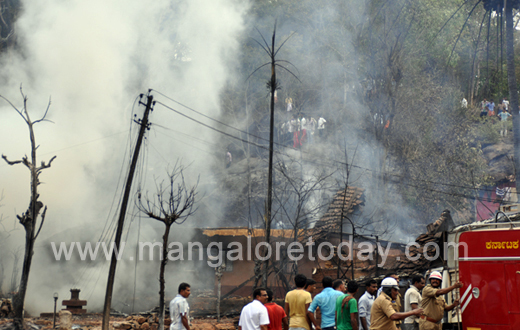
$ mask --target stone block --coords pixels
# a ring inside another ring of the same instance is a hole
[[[219,330],[236,330],[235,326],[231,323],[217,323],[215,326],[216,329]]]
[[[213,324],[207,323],[199,323],[198,325],[198,329],[201,330],[216,330],[215,326],[211,325]]]
[[[68,311],[62,310],[59,313],[59,330],[71,330],[72,326],[72,313]]]
[[[132,324],[129,322],[120,322],[118,323],[113,323],[113,325],[114,329],[123,330],[128,330],[132,328]]]

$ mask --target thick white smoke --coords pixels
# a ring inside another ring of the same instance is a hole
[[[150,87],[216,118],[219,114],[219,91],[233,75],[233,67],[238,55],[238,39],[243,29],[247,4],[230,0],[148,1],[69,1],[53,0],[42,2],[26,0],[16,26],[19,48],[0,57],[0,93],[18,106],[22,104],[18,89],[20,84],[29,99],[28,108],[33,120],[43,115],[50,95],[52,102],[47,118],[55,123],[43,122],[35,126],[39,162],[58,156],[52,166],[41,174],[40,200],[49,207],[46,221],[37,244],[25,307],[32,313],[52,310],[52,292],[59,291],[60,300],[69,298],[69,290],[77,276],[64,264],[49,264],[48,237],[60,238],[60,233],[74,233],[79,240],[97,241],[106,220],[120,175],[122,163],[128,160],[128,137],[138,129],[132,122],[134,112],[140,119],[143,108],[134,101]],[[185,136],[214,141],[213,133],[157,104],[150,121],[170,129],[153,128],[147,139],[148,161],[143,175],[150,181],[164,176],[165,170],[180,157],[186,165],[191,163],[190,172],[208,176],[210,169],[208,153],[215,151],[207,145],[194,149]],[[4,195],[0,212],[4,217],[2,224],[8,229],[17,228],[5,243],[12,251],[23,244],[23,230],[14,216],[26,210],[29,202],[29,172],[21,165],[11,167],[2,162],[0,166],[0,190]],[[13,161],[30,152],[27,127],[18,115],[3,100],[0,104],[0,152]],[[89,303],[90,309],[101,306],[107,274],[102,274]],[[4,267],[11,267],[13,262],[8,249],[0,258]],[[165,98],[156,95],[157,100],[175,106]],[[83,226],[80,233],[72,229]],[[8,270],[5,278],[11,278]]]

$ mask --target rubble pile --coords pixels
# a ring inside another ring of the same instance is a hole
[[[127,330],[131,329],[148,330],[158,330],[158,324],[159,320],[157,314],[154,313],[149,316],[137,315],[131,315],[126,318],[124,322],[115,322],[112,324],[114,329]],[[169,327],[171,322],[170,318],[165,318],[164,323],[165,328]]]
[[[157,314],[153,314],[147,317],[142,315],[132,315],[127,317],[124,321],[112,323],[113,328],[117,330],[158,330],[158,318]],[[238,325],[238,318],[228,318],[218,322],[214,319],[196,319],[191,322],[191,330],[235,330]],[[166,330],[168,329],[171,322],[170,318],[165,318],[164,322],[164,326]]]
[[[111,318],[110,324],[112,329],[117,330],[123,330],[158,329],[158,318],[157,314],[147,316],[139,315],[132,315],[125,318]],[[101,314],[90,314],[80,317],[73,316],[70,324],[61,324],[57,321],[56,329],[65,330],[101,330]],[[191,320],[191,330],[236,330],[238,326],[238,317],[233,318],[222,318],[220,322],[213,318],[195,319]],[[25,330],[51,330],[53,325],[53,320],[48,318],[37,318],[33,319],[25,319]],[[12,319],[2,319],[0,322],[0,330],[15,330]],[[165,318],[164,330],[169,330],[170,318]]]

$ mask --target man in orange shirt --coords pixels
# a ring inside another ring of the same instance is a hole
[[[267,301],[264,305],[267,309],[269,317],[270,323],[267,329],[270,330],[283,330],[288,330],[289,326],[287,315],[284,309],[279,305],[273,302],[273,290],[267,289],[268,298]]]

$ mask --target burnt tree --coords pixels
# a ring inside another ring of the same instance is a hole
[[[169,183],[166,188],[162,183],[157,187],[157,191],[153,199],[146,198],[143,202],[141,193],[138,193],[138,206],[139,210],[151,218],[161,222],[165,225],[165,230],[163,236],[159,280],[160,286],[159,297],[159,326],[158,330],[164,330],[165,306],[165,282],[164,275],[165,269],[168,259],[167,257],[169,236],[171,227],[174,223],[181,224],[191,215],[195,212],[194,205],[196,200],[198,183],[191,187],[187,186],[183,173],[184,168],[180,165],[176,164],[171,172],[168,173]]]
[[[23,119],[28,127],[31,145],[31,157],[25,156],[20,160],[11,161],[4,155],[1,157],[10,165],[23,164],[29,169],[31,177],[31,194],[29,206],[27,211],[16,217],[23,226],[25,230],[25,251],[24,255],[22,273],[18,291],[13,298],[14,310],[14,324],[17,329],[23,329],[24,304],[29,277],[35,241],[44,223],[47,207],[39,199],[38,187],[40,184],[39,176],[43,170],[50,167],[52,162],[57,156],[53,156],[46,164],[43,160],[38,167],[37,160],[37,147],[34,131],[34,125],[44,121],[49,121],[46,118],[50,105],[50,100],[43,116],[39,120],[32,121],[27,110],[27,98],[20,87],[20,91],[23,99],[23,106],[20,110],[7,99],[0,95],[0,97],[9,103],[13,108]],[[37,225],[38,218],[40,215],[40,223]]]
[[[253,39],[266,53],[269,57],[270,61],[263,64],[252,72],[250,77],[257,71],[265,66],[271,66],[271,75],[269,80],[267,81],[266,86],[270,94],[269,148],[268,179],[267,195],[264,219],[265,223],[265,243],[271,244],[271,226],[273,218],[272,213],[273,189],[273,165],[274,143],[274,120],[275,94],[278,89],[280,89],[280,85],[276,77],[276,67],[283,69],[299,80],[297,76],[292,73],[289,69],[280,63],[293,65],[289,62],[284,60],[277,60],[276,56],[283,46],[292,36],[292,34],[286,39],[281,44],[278,48],[275,47],[276,39],[276,20],[275,22],[270,45],[259,31],[257,30],[262,38],[262,42]],[[267,287],[269,272],[269,258],[266,258],[269,249],[264,249],[264,265],[262,271],[262,286]],[[259,276],[261,274],[255,271],[255,274]]]

